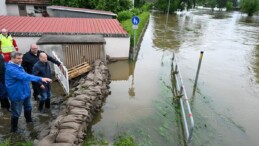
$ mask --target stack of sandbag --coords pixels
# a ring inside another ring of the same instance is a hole
[[[86,129],[88,125],[92,120],[94,114],[101,109],[104,99],[109,93],[110,74],[108,69],[102,61],[96,60],[93,66],[93,70],[88,73],[87,75],[83,76],[76,81],[75,82],[75,87],[73,88],[74,92],[72,96],[66,101],[66,105],[64,109],[60,113],[56,120],[52,123],[50,131],[48,135],[38,142],[35,142],[35,145],[42,146],[75,146],[82,145],[84,138]]]

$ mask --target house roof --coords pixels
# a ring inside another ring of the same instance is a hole
[[[37,44],[105,44],[106,42],[102,35],[43,35],[37,42]]]
[[[41,36],[44,34],[72,35],[76,35],[80,34],[82,35],[97,34],[102,35],[106,37],[128,37],[128,33],[124,30],[120,24],[117,19],[108,19],[86,18],[66,18],[44,17],[31,17],[11,16],[0,16],[0,29],[5,28],[9,30],[13,36]]]
[[[60,10],[67,11],[80,12],[87,13],[98,14],[107,15],[114,16],[118,16],[114,13],[109,11],[95,10],[91,9],[79,8],[70,7],[60,6],[48,6],[47,9]]]
[[[30,4],[45,5],[49,5],[51,1],[52,0],[6,0],[6,4]]]

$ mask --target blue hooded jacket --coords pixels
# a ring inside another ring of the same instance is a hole
[[[23,100],[24,99],[31,96],[30,83],[30,81],[39,82],[41,81],[41,78],[33,75],[31,75],[25,72],[22,66],[20,66],[11,62],[8,62],[6,65],[5,78],[5,82],[7,89],[8,94],[11,101]]]

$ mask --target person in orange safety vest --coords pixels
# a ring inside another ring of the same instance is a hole
[[[5,62],[8,62],[10,60],[10,56],[11,52],[16,51],[18,51],[18,47],[15,40],[14,40],[10,34],[9,35],[7,29],[2,29],[1,31],[2,33],[0,35],[0,54],[3,54]]]

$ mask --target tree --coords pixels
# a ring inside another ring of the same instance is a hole
[[[120,0],[119,2],[119,6],[118,10],[119,12],[125,10],[130,10],[128,9],[132,8],[133,4],[131,0]]]
[[[254,13],[258,11],[259,11],[259,0],[241,0],[240,3],[240,5],[241,11],[248,14],[248,16],[251,16],[249,17],[253,16]]]
[[[154,4],[155,7],[159,10],[166,12],[168,8],[169,2],[168,4],[169,0],[156,0]],[[179,0],[170,0],[170,7],[169,11],[170,13],[174,11],[175,11],[180,8],[181,1]]]
[[[52,5],[57,5],[73,7],[77,7],[93,9],[104,10],[111,11],[116,13],[120,11],[127,10],[129,10],[132,6],[132,1],[130,0],[52,0]]]
[[[212,11],[214,11],[214,7],[215,8],[217,4],[217,0],[210,0],[208,4],[209,4],[209,8],[210,7]]]
[[[146,2],[146,0],[135,0],[134,5],[134,7],[142,7]]]
[[[228,11],[232,11],[233,9],[233,2],[229,0],[228,0],[226,4],[226,10]]]

